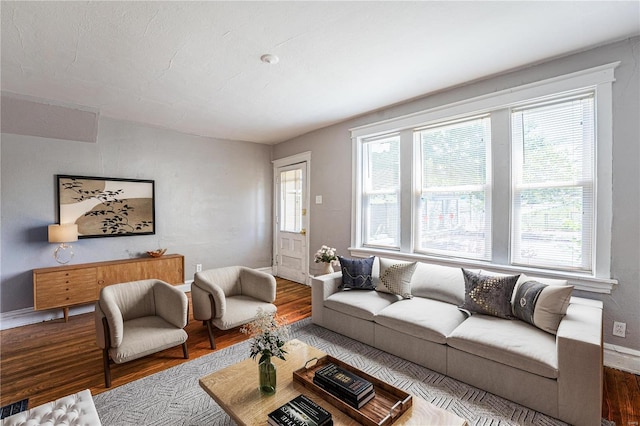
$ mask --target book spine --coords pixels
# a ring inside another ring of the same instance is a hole
[[[336,397],[344,402],[348,403],[348,404],[353,406],[358,404],[358,397],[349,393],[345,393],[341,388],[333,386],[331,383],[327,383],[317,379],[318,378],[314,378],[313,382],[318,386]]]
[[[365,388],[359,393],[352,392],[349,388],[345,388],[336,384],[336,383],[321,376],[314,376],[313,381],[317,384],[319,383],[336,390],[346,397],[351,398],[356,401],[360,399],[373,390],[373,385],[371,384]]]
[[[360,394],[365,393],[372,388],[372,384],[368,381],[358,376],[331,363],[324,367],[316,371],[315,376],[335,386],[340,388],[347,394],[356,396]]]

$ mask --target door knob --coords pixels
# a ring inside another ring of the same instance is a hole
[[[300,234],[302,235],[306,235],[306,230],[307,229],[303,228],[300,230]]]

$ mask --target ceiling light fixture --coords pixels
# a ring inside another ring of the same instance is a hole
[[[262,62],[270,64],[275,64],[279,62],[279,60],[278,56],[271,54],[265,54],[260,57]]]

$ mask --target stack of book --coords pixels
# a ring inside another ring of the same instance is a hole
[[[333,426],[332,414],[304,395],[301,394],[272,412],[268,414],[268,425],[273,426]]]
[[[358,409],[374,398],[375,392],[373,384],[348,370],[342,368],[332,363],[328,363],[327,365],[320,368],[316,371],[313,379],[313,383],[353,407]]]

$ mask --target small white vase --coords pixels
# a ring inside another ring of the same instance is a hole
[[[323,263],[324,267],[322,274],[329,274],[335,272],[331,263]]]

